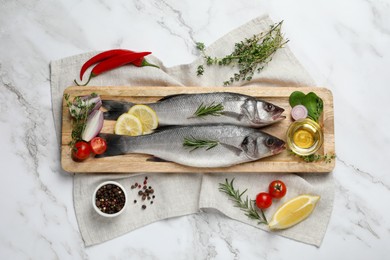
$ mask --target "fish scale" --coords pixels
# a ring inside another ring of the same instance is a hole
[[[268,102],[256,99],[250,96],[235,93],[223,92],[218,92],[214,93],[192,94],[181,94],[164,98],[155,103],[147,104],[156,112],[160,126],[173,125],[196,125],[219,124],[229,124],[252,127],[262,127],[280,121],[286,117],[281,116],[284,109]],[[105,120],[116,120],[122,114],[127,112],[134,104],[129,102],[107,100],[103,100],[103,106],[108,110],[104,114]],[[219,116],[209,115],[201,117],[194,116],[195,111],[202,105],[207,106],[220,104],[224,107]]]
[[[281,152],[284,148],[284,143],[282,140],[253,128],[243,127],[231,125],[208,125],[206,126],[190,126],[170,127],[161,129],[154,133],[141,136],[124,136],[109,134],[101,134],[99,135],[107,141],[107,149],[105,153],[96,157],[103,157],[134,153],[149,154],[164,160],[195,167],[227,167],[233,165],[256,160]],[[195,149],[183,145],[185,138],[216,141],[218,143],[215,147],[208,150],[204,148]]]

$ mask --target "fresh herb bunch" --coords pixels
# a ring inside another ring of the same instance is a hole
[[[221,103],[217,104],[215,104],[213,103],[207,106],[202,103],[197,109],[193,115],[192,117],[202,117],[211,115],[212,116],[220,116],[222,113],[224,109],[224,107]]]
[[[65,96],[64,96],[66,104],[69,109],[70,113],[73,118],[72,123],[72,132],[71,134],[72,140],[69,144],[69,146],[73,147],[76,142],[81,140],[81,135],[85,128],[89,113],[95,105],[95,103],[93,103],[89,104],[81,99],[81,97],[76,97],[72,103],[69,99],[70,98],[69,94],[65,94]],[[92,92],[91,97],[93,97],[97,96],[97,94]]]
[[[205,54],[205,45],[199,41],[196,44],[197,49],[201,51],[207,65],[218,65],[222,66],[233,65],[238,65],[239,71],[233,75],[230,79],[224,82],[225,86],[232,84],[234,81],[245,80],[250,81],[257,70],[258,74],[272,59],[273,54],[282,47],[289,41],[284,39],[281,32],[281,28],[283,21],[279,22],[279,23],[272,25],[268,31],[258,35],[254,35],[250,38],[246,38],[245,40],[235,44],[234,52],[222,58],[212,57]],[[205,66],[201,65],[197,69],[197,76],[203,75]]]
[[[235,189],[234,186],[234,178],[229,182],[228,179],[225,179],[225,183],[219,183],[219,191],[220,191],[227,194],[232,201],[233,201],[235,205],[234,206],[239,208],[246,213],[244,214],[251,219],[259,220],[258,224],[268,224],[268,222],[264,213],[260,208],[260,215],[259,213],[255,208],[255,201],[253,200],[249,200],[248,196],[247,195],[245,199],[242,199],[242,197],[247,190],[247,189],[242,192],[239,191],[239,189]]]
[[[219,142],[214,140],[197,139],[193,137],[187,138],[189,137],[185,137],[183,142],[183,146],[185,147],[192,148],[191,152],[192,151],[193,151],[200,148],[204,148],[207,150],[209,150],[215,147],[219,144]]]
[[[290,152],[291,154],[301,158],[302,159],[306,162],[313,162],[324,161],[325,163],[329,163],[334,159],[336,158],[336,154],[326,154],[322,155],[318,154],[314,154],[303,156],[304,155],[299,155],[290,150]]]

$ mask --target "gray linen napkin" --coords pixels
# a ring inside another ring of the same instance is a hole
[[[233,174],[216,174],[174,173],[141,174],[75,174],[74,179],[74,206],[81,234],[86,246],[97,244],[108,240],[158,220],[195,213],[201,210],[216,209],[231,218],[264,230],[269,230],[265,225],[258,225],[256,221],[248,218],[228,200],[227,196],[218,191],[218,183],[224,182],[226,178],[235,178],[236,187],[242,190],[248,189],[247,194],[253,199],[258,192],[267,190],[268,183],[274,179],[282,179],[288,186],[287,196],[266,211],[266,217],[271,218],[273,212],[285,201],[300,194],[316,194],[321,196],[319,203],[309,219],[287,230],[275,232],[280,235],[319,247],[325,234],[333,206],[334,186],[332,174],[269,174],[265,173]],[[198,65],[203,63],[201,57],[190,64],[166,68],[156,57],[148,56],[149,61],[159,65],[161,69],[149,67],[139,68],[127,66],[111,71],[91,80],[89,86],[203,86],[221,86],[223,81],[233,73],[233,69],[226,67],[207,67],[205,73],[202,77],[196,76],[196,69]],[[296,87],[313,86],[314,82],[302,67],[287,47],[282,50],[278,50],[273,59],[261,73],[255,75],[251,82],[236,82],[235,86],[250,85],[254,87],[269,86],[291,86]],[[69,86],[73,85],[73,80],[78,74],[80,66],[96,52],[79,55],[51,62],[51,82],[53,113],[58,137],[61,141],[61,102],[64,89]],[[115,180],[121,183],[127,190],[130,202],[124,214],[112,219],[105,219],[94,212],[91,203],[92,194],[97,185],[105,180]],[[253,20],[227,34],[207,48],[207,54],[214,56],[220,56],[230,53],[236,42],[268,29],[273,22],[267,17],[261,17]],[[153,186],[155,193],[154,204],[147,201],[145,210],[141,209],[142,202],[137,194],[138,190],[129,188],[136,182],[143,182],[145,176],[148,176],[149,185]],[[133,203],[133,199],[137,199],[137,203]]]

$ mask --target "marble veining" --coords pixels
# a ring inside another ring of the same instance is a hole
[[[12,1],[0,0],[0,106],[0,120],[2,177],[0,193],[3,198],[0,226],[0,259],[288,259],[341,259],[347,257],[353,259],[387,259],[390,236],[390,210],[387,205],[390,198],[390,177],[388,173],[390,114],[387,104],[389,99],[390,35],[389,0],[330,1],[258,1],[246,0],[180,1],[164,0],[142,1],[73,0],[52,2],[19,0]],[[192,62],[198,55],[193,43],[200,41],[210,44],[224,34],[250,20],[268,13],[274,21],[284,20],[284,31],[290,40],[289,47],[320,86],[329,87],[334,94],[337,162],[334,172],[336,189],[334,206],[327,233],[320,249],[265,232],[227,218],[217,212],[206,212],[157,222],[97,246],[85,248],[78,229],[73,207],[71,176],[61,170],[51,109],[49,61],[88,51],[115,48],[149,49],[164,62],[165,67]]]
[[[352,168],[356,174],[360,175],[360,176],[365,178],[372,182],[374,184],[378,184],[390,191],[390,186],[372,175],[371,173],[364,171],[360,169],[354,165],[353,164],[349,164],[343,160],[339,157],[338,156],[337,161],[343,164],[348,167]]]

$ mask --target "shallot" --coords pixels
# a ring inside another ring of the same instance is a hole
[[[306,118],[308,115],[308,111],[305,106],[301,105],[297,105],[292,108],[291,115],[294,120],[297,120]]]
[[[81,136],[82,140],[88,142],[93,138],[99,134],[103,126],[104,119],[103,114],[103,112],[99,110],[94,110],[88,117],[86,124]]]

